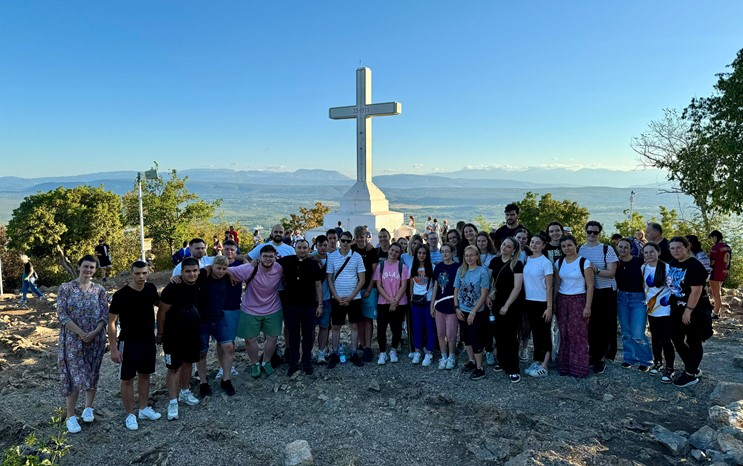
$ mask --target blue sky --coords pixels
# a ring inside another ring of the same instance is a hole
[[[402,101],[403,115],[374,119],[374,173],[425,173],[491,165],[526,166],[595,166],[630,169],[638,164],[628,143],[666,108],[683,108],[692,97],[709,95],[716,78],[743,45],[743,1],[586,2],[443,2],[433,1],[321,2],[251,2],[137,1],[119,2],[42,1],[0,3],[0,174],[28,177],[63,175],[114,170],[145,170],[156,159],[162,168],[327,168],[355,174],[355,124],[328,119],[328,107],[354,104],[355,70],[360,63],[373,69],[373,101]]]

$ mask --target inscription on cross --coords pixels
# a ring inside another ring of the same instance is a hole
[[[371,117],[397,115],[401,113],[401,102],[392,102],[371,104],[371,69],[364,67],[356,69],[356,105],[330,108],[329,117],[336,120],[343,119],[356,119],[357,125],[357,182],[372,182],[372,136]]]

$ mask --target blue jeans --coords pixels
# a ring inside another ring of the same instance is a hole
[[[22,301],[25,302],[27,298],[27,293],[30,291],[35,294],[39,297],[44,297],[43,293],[37,288],[35,284],[26,279],[22,280]]]
[[[647,320],[647,308],[644,301],[646,295],[642,292],[631,292],[617,291],[617,310],[622,336],[624,356],[624,361],[633,364],[639,364],[648,366],[652,365],[652,353],[650,344],[645,332]]]

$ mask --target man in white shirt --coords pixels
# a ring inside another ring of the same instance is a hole
[[[271,236],[271,242],[259,244],[254,247],[248,255],[251,260],[255,260],[260,258],[260,250],[268,244],[273,245],[277,252],[276,260],[289,255],[296,255],[295,250],[291,245],[286,244],[283,242],[284,234],[284,228],[281,224],[277,224],[272,229]]]
[[[206,242],[200,238],[193,238],[189,243],[190,252],[192,257],[198,260],[200,268],[204,268],[208,265],[212,265],[214,258],[206,255]],[[175,266],[172,272],[172,276],[176,276],[181,275],[181,263]]]

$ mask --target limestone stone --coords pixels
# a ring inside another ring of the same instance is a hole
[[[653,437],[667,448],[676,456],[684,456],[689,453],[690,447],[689,442],[686,438],[675,433],[657,424],[652,431]]]
[[[743,429],[743,402],[737,402],[724,406],[711,406],[708,411],[710,424],[716,427],[730,426]]]
[[[284,466],[309,466],[314,464],[314,459],[309,444],[306,440],[297,440],[286,445],[284,457]]]
[[[702,450],[715,449],[719,448],[717,441],[717,432],[709,426],[705,425],[695,432],[689,437],[689,443],[694,447]]]
[[[719,382],[710,395],[710,400],[715,404],[721,405],[725,406],[736,401],[743,400],[743,383],[729,382]]]

